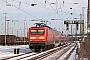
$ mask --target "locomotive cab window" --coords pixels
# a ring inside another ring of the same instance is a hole
[[[30,30],[30,33],[33,34],[37,34],[37,30]]]
[[[30,34],[44,34],[46,32],[43,30],[30,30]]]
[[[43,30],[38,30],[38,34],[44,34],[46,32]]]

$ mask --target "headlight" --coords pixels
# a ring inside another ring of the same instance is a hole
[[[45,39],[45,37],[39,37],[39,39]]]
[[[32,41],[31,39],[30,41]]]
[[[36,39],[36,37],[30,37],[30,39]]]
[[[44,39],[43,41],[45,41]]]

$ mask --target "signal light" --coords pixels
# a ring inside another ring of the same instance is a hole
[[[66,27],[68,27],[68,22],[66,22]]]
[[[67,30],[69,30],[67,26],[66,29]]]
[[[66,21],[64,21],[64,24],[66,24]]]
[[[66,30],[68,30],[69,24],[68,26],[68,22],[66,22]]]
[[[64,24],[66,24],[66,30],[68,30],[69,24],[68,26],[68,21],[64,21]]]
[[[78,31],[78,22],[76,22],[76,28]]]
[[[62,32],[63,34],[63,31]]]

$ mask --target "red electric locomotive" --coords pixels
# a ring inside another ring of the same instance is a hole
[[[32,51],[44,51],[48,49],[50,49],[56,46],[59,46],[61,42],[62,36],[61,38],[61,33],[55,30],[48,26],[45,25],[47,24],[41,23],[36,23],[36,26],[34,27],[30,27],[28,31],[28,36],[29,46]]]

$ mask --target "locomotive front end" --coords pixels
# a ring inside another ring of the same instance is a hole
[[[29,46],[32,51],[40,51],[42,48],[43,50],[43,48],[45,45],[46,39],[47,41],[46,37],[46,33],[44,28],[30,28],[29,31],[29,37],[28,35],[29,42]]]

